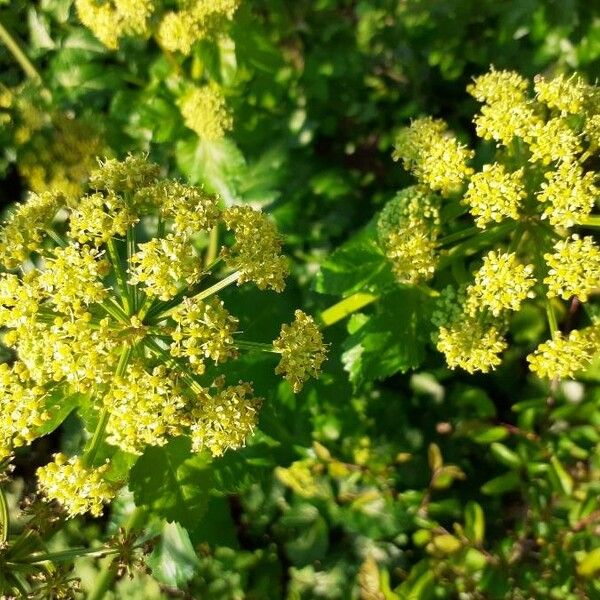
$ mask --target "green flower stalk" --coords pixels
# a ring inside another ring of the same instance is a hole
[[[195,187],[159,177],[159,168],[142,157],[129,156],[125,161],[107,160],[90,176],[91,192],[74,202],[57,193],[33,194],[10,214],[0,233],[0,258],[9,271],[0,275],[0,324],[6,328],[3,342],[15,351],[16,360],[12,366],[0,365],[1,406],[0,429],[0,453],[1,457],[43,435],[45,425],[60,408],[51,398],[80,394],[95,415],[97,424],[85,452],[79,456],[56,455],[54,462],[38,470],[40,488],[47,498],[57,499],[71,516],[88,512],[98,516],[119,485],[109,479],[110,463],[98,464],[97,453],[104,442],[132,455],[141,454],[147,446],[162,446],[173,436],[189,435],[194,452],[209,451],[214,457],[243,446],[256,427],[260,403],[250,382],[227,382],[226,362],[235,361],[242,352],[263,351],[282,355],[277,369],[298,392],[308,377],[317,376],[326,353],[323,339],[312,318],[298,311],[293,325],[284,325],[281,336],[271,344],[245,340],[239,332],[238,319],[229,312],[217,293],[229,285],[250,282],[262,289],[284,290],[288,266],[275,225],[263,214],[243,205],[223,209],[216,198]],[[231,231],[234,244],[223,248],[208,268],[202,252],[212,231]]]
[[[476,79],[467,89],[483,106],[474,120],[478,136],[489,143],[486,161],[479,170],[475,169],[475,154],[450,134],[445,123],[427,117],[418,119],[398,135],[394,157],[401,160],[419,181],[416,186],[400,193],[383,211],[379,221],[379,236],[400,284],[446,285],[449,277],[441,271],[452,265],[457,284],[442,294],[434,319],[438,328],[434,341],[451,368],[487,372],[500,364],[510,315],[527,302],[543,302],[548,318],[550,340],[542,343],[528,358],[531,370],[543,378],[570,377],[588,365],[599,349],[594,325],[580,331],[560,332],[556,310],[561,302],[586,301],[600,283],[600,250],[592,236],[580,234],[579,229],[597,224],[592,212],[600,192],[597,173],[592,170],[589,159],[599,148],[598,132],[600,89],[584,82],[579,76],[536,77],[533,85],[515,72],[493,70]]]

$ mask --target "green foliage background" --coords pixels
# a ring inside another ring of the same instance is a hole
[[[225,300],[234,313],[237,302],[252,316],[241,327],[269,341],[277,332],[275,313],[287,318],[297,306],[322,317],[331,356],[321,379],[296,396],[273,376],[256,380],[257,366],[249,361],[241,367],[265,399],[259,430],[247,448],[206,464],[179,438],[163,448],[150,448],[132,467],[129,487],[104,521],[69,523],[50,541],[50,548],[97,544],[129,519],[135,505],[143,509],[142,525],[159,540],[147,563],[153,574],[119,582],[111,594],[118,598],[279,599],[553,598],[571,600],[600,597],[600,502],[600,370],[591,368],[584,381],[564,383],[553,390],[528,377],[523,359],[544,333],[544,315],[525,310],[513,325],[511,350],[502,367],[489,377],[450,372],[429,345],[430,299],[422,290],[398,287],[376,239],[373,217],[411,178],[390,158],[394,131],[421,114],[445,118],[459,135],[474,142],[473,103],[464,92],[467,82],[493,65],[530,76],[542,72],[577,70],[593,81],[600,73],[600,8],[585,0],[360,0],[259,0],[243,3],[226,38],[197,44],[188,60],[164,54],[152,40],[127,39],[116,52],[107,50],[78,22],[71,0],[0,1],[0,21],[16,38],[41,74],[43,87],[27,81],[7,49],[0,47],[0,82],[46,116],[24,144],[17,133],[23,116],[15,112],[0,128],[3,203],[19,201],[28,185],[25,155],[55,146],[68,152],[59,116],[65,116],[101,140],[103,153],[121,157],[128,152],[145,151],[170,174],[219,193],[227,203],[248,201],[275,216],[294,261],[294,282],[282,297],[236,291]],[[186,81],[214,81],[221,86],[234,113],[235,130],[224,141],[204,142],[185,126],[176,104]],[[18,456],[14,495],[31,487],[32,470],[55,450],[76,447],[82,434],[78,416],[72,413],[58,430]],[[93,598],[107,565],[81,558],[75,568]],[[357,293],[364,294],[364,306],[344,321],[326,308]]]

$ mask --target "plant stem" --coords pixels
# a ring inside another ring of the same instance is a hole
[[[129,296],[127,279],[114,239],[110,238],[107,243],[107,246],[110,259],[117,278],[117,282],[119,289],[119,291],[125,311],[128,315],[132,315],[132,310],[131,301]]]
[[[239,271],[235,271],[222,280],[190,297],[198,300],[202,300],[211,296],[235,282],[239,279],[241,272]],[[166,311],[161,313],[161,316],[167,316],[175,310],[176,306]]]
[[[135,231],[133,225],[127,229],[126,239],[127,247],[127,258],[128,264],[131,264],[131,258],[136,251],[136,244]],[[137,286],[132,285],[128,280],[127,284],[128,296],[130,298],[132,305],[132,314],[136,314],[138,302],[137,293]]]
[[[0,542],[6,542],[8,538],[8,533],[10,524],[8,507],[5,495],[4,490],[0,488]]]
[[[209,237],[209,243],[205,260],[205,267],[209,267],[216,259],[218,251],[218,247],[219,231],[216,225],[211,231]]]
[[[471,237],[482,231],[479,227],[473,226],[448,235],[442,238],[437,241],[437,246],[440,247],[466,238]]]
[[[106,562],[103,566],[93,588],[87,598],[87,600],[102,600],[111,588],[115,580],[115,572],[111,567],[111,562]],[[142,526],[147,517],[147,510],[143,507],[136,507],[130,516],[125,526],[125,530],[127,533]]]
[[[323,326],[327,327],[334,324],[355,312],[377,300],[379,297],[372,294],[359,292],[348,297],[333,305],[322,312],[320,316],[320,320]]]
[[[123,311],[122,307],[115,302],[111,298],[106,302],[99,302],[98,304],[105,312],[111,316],[116,320],[120,322],[127,323],[129,322],[129,318]]]
[[[41,77],[34,65],[32,63],[14,39],[1,22],[0,23],[0,40],[6,47],[29,78],[37,82],[41,82]]]
[[[578,222],[578,225],[586,227],[600,228],[600,215],[590,215],[583,218]]]
[[[274,348],[272,344],[266,343],[248,341],[240,340],[236,340],[235,344],[238,348],[251,351],[258,351],[272,353],[279,353]]]
[[[85,452],[83,458],[85,464],[92,466],[97,453],[104,438],[110,415],[108,409],[103,409],[100,413],[98,422],[88,448]],[[125,344],[122,349],[121,353],[115,374],[117,376],[123,376],[125,373],[130,356],[131,356],[132,348],[129,344]]]
[[[558,331],[559,330],[556,315],[550,299],[546,299],[545,304],[547,317],[551,335],[552,338],[555,338]]]

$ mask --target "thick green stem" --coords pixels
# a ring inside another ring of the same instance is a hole
[[[102,600],[106,594],[112,587],[115,580],[115,572],[108,561],[103,565],[98,577],[96,578],[94,587],[87,597],[87,600]],[[130,516],[125,526],[125,531],[128,533],[141,527],[147,519],[147,510],[142,507],[137,507]]]
[[[107,314],[113,317],[117,321],[125,323],[129,323],[129,319],[127,315],[119,305],[111,299],[107,300],[109,301],[97,303]]]
[[[129,296],[129,291],[127,277],[120,258],[114,239],[111,238],[107,243],[107,247],[110,260],[116,275],[119,291],[125,311],[128,315],[132,315],[132,306],[131,299]]]
[[[205,266],[208,267],[215,261],[217,256],[218,250],[219,230],[216,225],[211,231],[209,237],[209,243],[205,259]]]
[[[98,451],[104,439],[107,426],[111,415],[107,409],[103,409],[100,413],[98,422],[88,448],[85,452],[83,458],[85,464],[92,466]],[[132,351],[132,347],[128,344],[123,346],[117,367],[115,376],[124,376]]]
[[[0,489],[0,542],[6,542],[8,538],[9,528],[10,524],[8,507],[4,491],[4,490]]]
[[[578,225],[586,227],[600,228],[600,215],[590,215],[580,219]]]
[[[236,271],[215,284],[199,292],[191,297],[198,300],[203,300],[215,294],[238,280],[241,274],[241,271]],[[177,308],[176,305],[170,309],[161,313],[161,316],[167,316]]]
[[[127,254],[128,264],[131,264],[131,257],[135,254],[136,250],[136,244],[135,231],[133,227],[129,227],[127,231],[127,239],[126,237],[127,245]],[[130,299],[132,306],[132,312],[134,315],[137,310],[138,303],[137,292],[137,286],[133,285],[127,281],[128,296]]]
[[[235,344],[239,349],[251,351],[257,351],[271,353],[279,353],[274,348],[272,344],[240,340],[236,340]]]
[[[348,297],[333,305],[321,313],[320,318],[322,325],[326,327],[334,324],[366,306],[376,301],[379,297],[372,294],[359,292]]]
[[[547,317],[551,335],[552,338],[555,338],[558,331],[559,331],[558,324],[555,311],[552,305],[551,299],[546,299],[545,305]]]
[[[0,40],[6,47],[29,78],[37,82],[41,82],[41,77],[37,70],[23,51],[0,21]]]
[[[437,240],[437,246],[440,247],[462,240],[466,238],[469,238],[482,232],[480,228],[473,226],[448,235]]]

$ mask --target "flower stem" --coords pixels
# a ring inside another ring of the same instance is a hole
[[[110,417],[110,413],[107,409],[103,409],[100,413],[98,422],[88,448],[85,452],[83,457],[84,463],[90,466],[93,465],[94,460],[102,442],[104,439],[107,425]],[[132,349],[131,345],[125,344],[122,349],[115,375],[120,376],[124,375],[131,355]]]
[[[110,238],[107,243],[107,246],[110,259],[117,278],[117,282],[119,289],[119,291],[125,311],[128,315],[132,315],[132,308],[131,301],[129,294],[127,279],[114,239]]]
[[[600,215],[589,215],[589,216],[582,218],[578,223],[580,226],[596,228],[600,228]]]
[[[41,82],[41,77],[37,70],[15,40],[0,21],[0,40],[6,47],[13,56],[24,72],[29,78],[37,82]]]
[[[334,324],[364,307],[372,303],[378,299],[378,296],[372,294],[359,292],[350,296],[331,306],[322,312],[320,316],[321,323],[326,327]]]
[[[251,351],[257,351],[271,353],[279,353],[274,349],[272,344],[266,343],[248,341],[240,340],[236,340],[235,345],[240,349]]]
[[[10,524],[8,507],[4,491],[0,487],[0,542],[6,542],[8,538],[9,526]]]
[[[218,251],[218,247],[219,231],[216,225],[211,231],[209,237],[209,243],[205,259],[205,266],[209,267],[216,259]]]
[[[127,229],[126,239],[127,247],[127,254],[128,264],[131,264],[131,257],[136,253],[136,241],[134,228],[132,226]],[[138,302],[137,293],[137,287],[128,282],[127,283],[128,298],[130,298],[132,306],[132,314],[136,314]]]
[[[98,577],[96,578],[94,587],[87,597],[87,600],[102,600],[111,588],[115,580],[116,576],[115,570],[111,567],[111,562],[107,561],[103,566]],[[147,510],[142,507],[136,507],[125,524],[125,529],[126,533],[139,528],[143,525],[147,517]]]
[[[557,333],[559,329],[555,311],[552,305],[551,299],[546,299],[545,305],[547,317],[551,335],[552,338],[555,338]]]

